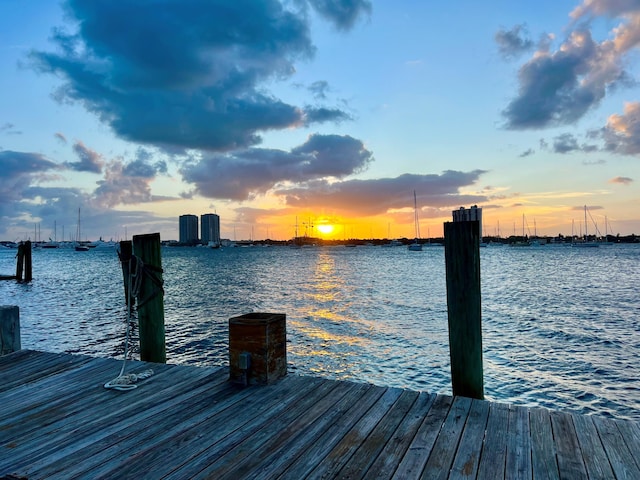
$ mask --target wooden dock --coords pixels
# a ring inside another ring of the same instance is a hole
[[[493,478],[640,479],[640,423],[551,411],[356,383],[290,375],[272,386],[240,388],[228,383],[228,369],[152,364],[155,374],[129,393],[103,389],[103,384],[117,376],[122,363],[111,359],[23,350],[0,358],[0,478],[89,478],[212,479],[395,478]],[[126,372],[144,371],[151,365],[132,361]]]

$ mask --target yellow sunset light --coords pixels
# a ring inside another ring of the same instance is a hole
[[[321,234],[326,235],[330,234],[334,231],[334,227],[333,225],[325,224],[320,224],[322,225],[317,225],[317,229]]]

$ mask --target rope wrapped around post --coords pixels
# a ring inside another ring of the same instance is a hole
[[[153,370],[149,369],[139,373],[135,373],[125,374],[126,363],[129,352],[129,345],[132,314],[133,309],[131,303],[133,299],[137,300],[138,307],[148,301],[159,293],[164,293],[162,282],[154,272],[154,268],[146,268],[143,261],[135,255],[132,255],[126,260],[128,268],[123,270],[128,272],[126,281],[127,283],[127,311],[125,344],[124,357],[122,366],[119,375],[109,382],[105,383],[104,388],[122,391],[128,391],[138,387],[134,384],[139,380],[146,379],[153,375]],[[141,301],[139,298],[142,284],[145,276],[156,286],[151,295]],[[117,252],[121,262],[124,262],[120,252]],[[159,269],[161,274],[163,269]]]

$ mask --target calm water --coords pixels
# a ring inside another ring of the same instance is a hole
[[[204,365],[226,365],[228,318],[253,311],[287,313],[288,357],[290,372],[451,394],[448,342],[444,254],[443,248],[433,247],[420,252],[408,252],[405,248],[345,247],[300,249],[255,247],[215,250],[200,248],[163,248],[168,362]],[[481,250],[485,387],[487,399],[627,418],[640,419],[640,303],[638,298],[640,246],[621,245],[591,249],[574,249],[565,247],[487,248]],[[113,248],[80,252],[61,250],[34,250],[34,282],[28,286],[9,281],[0,282],[0,304],[20,305],[23,348],[111,356],[122,356],[126,318],[120,265]],[[0,274],[15,270],[15,250],[1,249]]]

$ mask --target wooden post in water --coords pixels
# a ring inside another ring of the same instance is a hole
[[[121,262],[124,284],[125,301],[128,306],[131,312],[136,301],[130,291],[130,284],[129,280],[130,270],[130,261],[132,257],[133,251],[132,241],[120,241],[120,248],[119,257]]]
[[[32,246],[30,241],[25,241],[24,260],[24,282],[27,283],[32,281]]]
[[[19,315],[19,306],[12,306],[0,305],[0,356],[6,355],[20,350],[21,348],[20,326]]]
[[[24,262],[25,250],[25,246],[23,241],[18,244],[17,254],[16,275],[16,280],[21,283],[23,276]]]
[[[137,301],[141,360],[158,363],[166,363],[164,316],[162,268],[161,263],[161,254],[160,233],[133,236],[133,253],[142,260],[144,266],[142,271],[138,270],[138,274],[143,276]]]
[[[480,220],[459,219],[463,216],[455,214],[467,212],[474,213],[474,208],[461,212],[454,212],[454,222],[444,222],[446,277],[449,335],[453,395],[484,399],[482,352],[481,308],[480,265],[479,245],[480,241]]]

